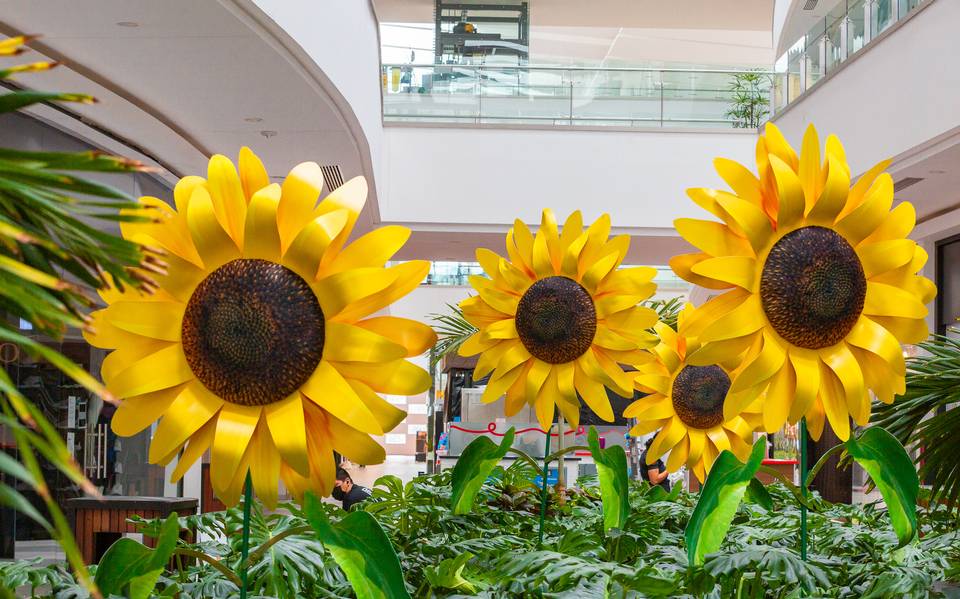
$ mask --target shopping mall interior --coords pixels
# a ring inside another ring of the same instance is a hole
[[[451,597],[960,597],[960,427],[960,327],[960,68],[960,3],[955,0],[206,0],[0,1],[0,362],[0,444],[0,597]],[[181,520],[167,553],[159,523],[175,511]],[[153,564],[112,571],[110,560]]]

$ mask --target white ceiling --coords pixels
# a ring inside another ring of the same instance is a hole
[[[94,106],[70,105],[70,109],[120,137],[136,141],[148,155],[157,157],[178,175],[205,173],[207,155],[221,152],[234,158],[241,145],[248,145],[261,156],[272,175],[281,176],[298,163],[309,159],[324,164],[340,164],[346,178],[362,174],[357,144],[329,99],[313,88],[267,40],[219,2],[184,0],[101,0],[81,7],[73,0],[0,0],[0,32],[9,35],[19,32],[43,35],[32,46],[47,56],[64,61],[64,65],[52,71],[18,77],[18,83],[32,88],[91,93],[101,101]],[[69,118],[51,115],[63,127],[70,128]],[[82,136],[83,126],[73,123]]]

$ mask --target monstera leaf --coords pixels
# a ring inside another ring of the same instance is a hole
[[[844,444],[850,456],[866,470],[880,491],[886,505],[891,522],[899,540],[899,546],[904,546],[912,540],[917,532],[916,502],[919,490],[919,478],[915,467],[910,457],[897,439],[885,429],[876,426],[866,430],[858,439],[852,437]]]
[[[479,437],[466,446],[457,462],[452,474],[451,505],[453,512],[458,515],[469,513],[472,509],[476,496],[484,482],[499,462],[511,448],[514,438],[514,429],[512,426],[504,436],[499,446],[485,436]]]
[[[150,596],[162,572],[175,550],[180,529],[177,514],[173,512],[161,525],[155,548],[151,549],[133,539],[121,538],[111,545],[104,554],[96,571],[95,582],[104,596],[117,595],[138,599],[145,599]]]
[[[597,469],[600,486],[604,519],[604,530],[609,530],[614,528],[622,529],[629,515],[628,486],[626,457],[623,448],[617,445],[604,449],[600,449],[598,434],[595,428],[591,426],[588,436],[588,444]]]
[[[304,509],[307,520],[317,533],[320,540],[346,575],[358,599],[410,599],[406,589],[399,560],[389,539],[378,521],[369,513],[362,511],[351,512],[337,522],[332,522],[322,508],[318,499],[308,492],[305,497]]]
[[[766,438],[761,438],[754,445],[746,464],[741,463],[733,453],[728,450],[722,452],[714,463],[700,493],[700,497],[685,531],[688,559],[691,565],[702,565],[705,555],[718,551],[731,524],[737,509],[745,494],[749,484],[760,467],[766,450]]]

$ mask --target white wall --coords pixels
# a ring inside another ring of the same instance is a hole
[[[379,183],[382,127],[380,83],[379,25],[370,0],[352,0],[348,2],[333,0],[233,0],[238,2],[251,1],[294,41],[330,81],[344,101],[336,105],[344,114],[344,123],[350,128],[358,123],[362,131],[355,131],[355,136],[362,135],[369,148],[360,147],[361,159],[371,161],[372,176],[378,192],[384,188]]]
[[[808,123],[813,122],[822,134],[835,133],[843,141],[854,173],[860,173],[881,160],[917,151],[936,138],[956,129],[960,123],[960,71],[954,62],[960,54],[960,38],[957,34],[957,25],[960,21],[960,3],[955,0],[937,0],[924,4],[912,18],[850,59],[840,70],[811,89],[808,94],[773,119],[791,142],[797,146]]]
[[[384,221],[423,223],[506,224],[517,218],[538,223],[542,207],[552,207],[560,215],[582,208],[585,220],[591,221],[604,212],[610,212],[615,227],[635,232],[672,233],[672,222],[676,217],[706,215],[684,194],[688,187],[723,187],[711,164],[715,156],[724,156],[752,166],[757,132],[726,130],[580,130],[386,126],[384,132],[384,191],[381,197],[381,216]]]

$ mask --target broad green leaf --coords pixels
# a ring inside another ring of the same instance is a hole
[[[615,528],[622,529],[628,518],[630,509],[628,497],[628,484],[626,458],[623,448],[617,445],[604,449],[600,449],[598,434],[595,428],[591,427],[588,436],[588,442],[592,456],[596,465],[600,486],[604,519],[604,531]]]
[[[129,599],[149,599],[153,591],[160,576],[164,570],[162,567],[145,573],[132,579],[129,584],[128,595]]]
[[[763,484],[756,478],[752,478],[749,483],[747,490],[747,495],[751,501],[759,505],[769,512],[773,509],[773,501],[771,495]]]
[[[470,594],[475,594],[477,589],[470,581],[463,577],[462,573],[467,562],[475,556],[469,552],[464,552],[454,558],[443,559],[436,567],[428,567],[424,569],[424,574],[432,587],[441,589],[460,590]]]
[[[902,547],[911,541],[917,533],[916,503],[919,490],[919,478],[912,460],[898,440],[883,428],[875,426],[868,429],[857,439],[851,437],[845,444],[847,451],[868,473],[880,491],[888,510],[892,525]]]
[[[307,520],[317,533],[320,540],[346,575],[359,599],[409,599],[398,557],[389,539],[378,521],[370,513],[363,511],[351,512],[337,522],[331,522],[318,499],[310,493],[306,493],[304,504],[304,510]]]
[[[104,595],[114,594],[132,596],[134,584],[139,589],[140,597],[148,597],[154,586],[144,592],[143,588],[149,580],[148,574],[157,570],[162,571],[170,559],[175,549],[180,528],[177,513],[172,513],[161,526],[155,549],[151,549],[140,543],[128,538],[122,538],[113,543],[103,555],[96,571],[95,582]]]
[[[749,458],[746,464],[741,463],[733,453],[728,450],[722,452],[714,463],[700,493],[700,497],[685,530],[688,559],[690,566],[703,564],[704,556],[719,550],[749,483],[761,465],[766,448],[766,438],[761,438],[754,445]]]
[[[19,91],[11,93],[0,95],[0,113],[10,112],[38,103],[56,101],[71,102],[92,103],[93,99],[91,96],[82,94],[57,93],[30,91]]]
[[[472,509],[476,496],[484,482],[499,462],[511,448],[514,438],[514,430],[512,426],[503,437],[499,446],[487,437],[480,436],[465,447],[453,470],[451,488],[451,507],[454,513],[459,515],[469,513]]]

